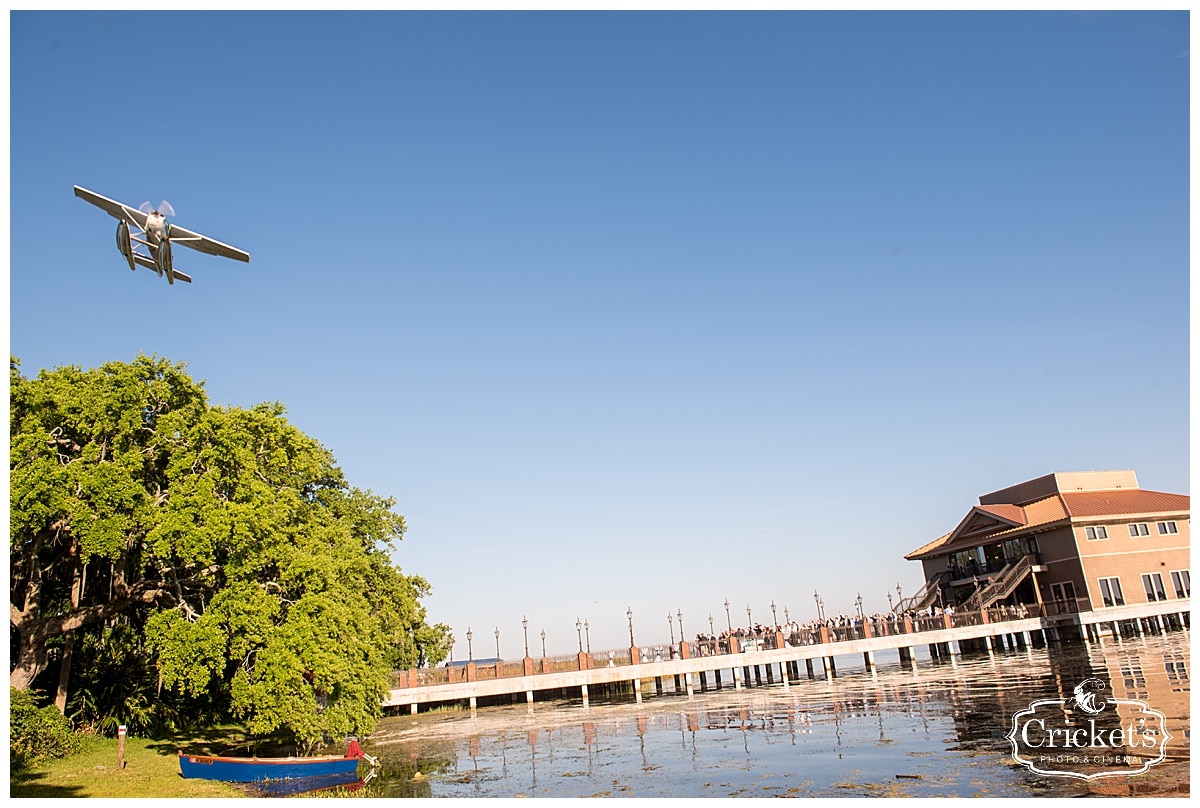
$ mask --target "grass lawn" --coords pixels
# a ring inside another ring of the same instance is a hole
[[[88,737],[81,752],[63,759],[52,761],[30,770],[10,772],[10,796],[18,798],[65,797],[129,798],[140,797],[179,798],[188,797],[228,798],[245,796],[242,792],[222,782],[181,778],[176,752],[179,745],[188,748],[191,744],[128,738],[125,744],[126,769],[120,771],[117,766],[117,739]]]

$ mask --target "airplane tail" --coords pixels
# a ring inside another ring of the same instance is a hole
[[[163,272],[152,259],[139,253],[134,253],[133,256],[136,264],[152,270],[161,277]],[[191,276],[176,269],[172,268],[171,273],[174,279],[189,283],[193,282]]]

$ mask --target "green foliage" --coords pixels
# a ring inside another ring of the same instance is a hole
[[[178,725],[189,704],[242,718],[254,733],[285,733],[312,745],[326,736],[368,732],[377,718],[390,669],[445,659],[451,642],[447,626],[429,626],[420,599],[430,592],[424,578],[404,575],[389,558],[406,527],[392,500],[349,486],[329,451],[287,422],[280,404],[262,404],[249,409],[208,406],[202,387],[166,360],[140,357],[130,365],[111,363],[94,372],[64,367],[27,381],[11,366],[10,473],[13,511],[10,542],[12,611],[22,647],[12,675],[34,677],[46,667],[46,645],[68,630],[84,634],[73,668],[84,689],[70,701],[78,719],[103,727],[119,721],[157,732]],[[103,657],[123,668],[117,683],[102,675]]]
[[[27,768],[53,758],[60,758],[78,751],[80,747],[79,738],[73,734],[65,717],[53,706],[38,707],[33,691],[20,691],[10,686],[10,768],[15,769]]]

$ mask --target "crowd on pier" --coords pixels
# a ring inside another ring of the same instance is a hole
[[[871,636],[892,635],[905,632],[903,625],[906,616],[912,626],[920,630],[923,622],[949,617],[952,625],[955,621],[955,610],[949,606],[943,608],[935,606],[927,610],[907,612],[899,615],[895,613],[848,616],[844,614],[800,623],[793,620],[774,626],[758,624],[724,630],[719,635],[701,633],[696,635],[695,647],[699,655],[738,653],[755,650],[771,650],[780,647],[780,641],[784,646],[795,647],[822,643],[822,629],[826,629],[830,641],[854,640],[866,637],[868,627]],[[1004,617],[1010,619],[1026,617],[1026,609],[1022,607],[1000,607]]]
[[[890,633],[896,633],[894,628],[897,618],[895,614],[880,615],[849,616],[842,614],[832,617],[800,623],[794,620],[773,626],[759,624],[722,631],[719,635],[701,633],[696,636],[696,646],[700,655],[737,653],[754,650],[770,650],[778,648],[780,643],[792,647],[816,644],[822,642],[821,627],[827,628],[831,640],[850,640],[865,636],[863,627],[865,621],[871,624],[873,634],[884,633],[883,624],[890,621],[893,629]]]

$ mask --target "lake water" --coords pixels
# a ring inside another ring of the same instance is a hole
[[[750,688],[655,696],[652,683],[641,705],[628,698],[605,701],[593,697],[585,710],[577,699],[385,718],[362,746],[382,761],[376,775],[360,793],[385,797],[556,797],[1001,796],[1109,794],[1189,794],[1190,741],[1190,634],[1183,631],[1090,645],[1078,642],[1027,650],[967,655],[950,662],[918,655],[915,666],[878,658],[875,672],[843,667],[854,660],[839,657],[837,677]],[[1136,777],[1124,775],[1087,781],[1034,774],[1014,761],[1007,737],[1013,714],[1037,700],[1069,697],[1075,685],[1092,676],[1110,684],[1112,697],[1140,699],[1165,715],[1171,736],[1165,762]]]

